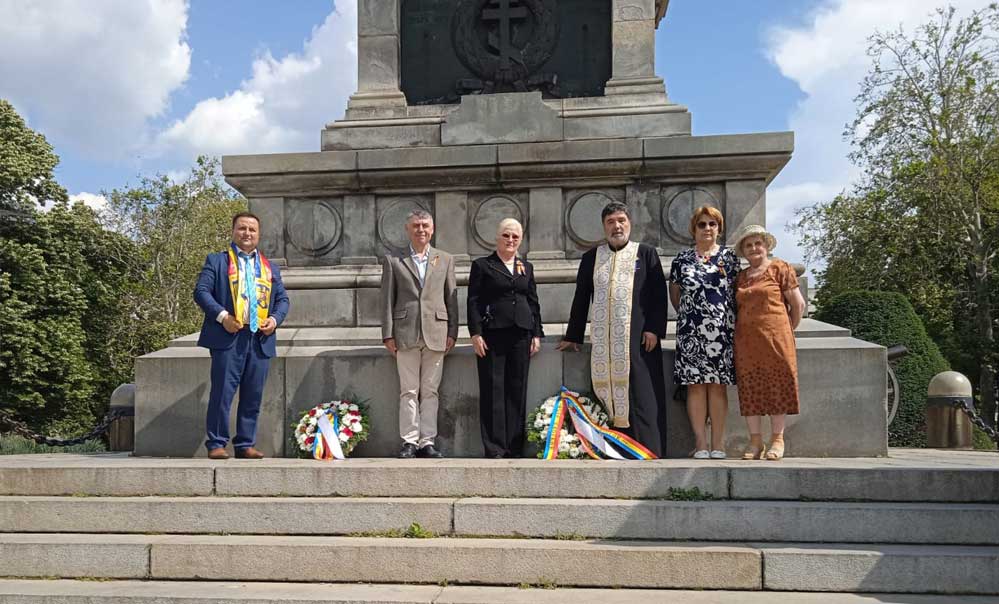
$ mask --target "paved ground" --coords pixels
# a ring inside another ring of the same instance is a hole
[[[114,581],[110,582],[49,581],[20,580],[16,581],[0,581],[0,601],[39,604],[94,601],[163,604],[251,602],[257,604],[303,604],[315,602],[394,604],[633,604],[637,602],[655,604],[984,604],[997,601],[991,597],[938,595],[813,593],[787,592],[678,591],[611,589],[529,589],[501,587],[327,584],[166,582]]]
[[[407,468],[416,466],[441,468],[514,467],[526,469],[559,465],[578,467],[582,464],[631,467],[637,464],[667,468],[699,468],[712,467],[727,468],[761,466],[769,468],[785,467],[791,468],[866,469],[894,468],[913,469],[999,469],[999,453],[986,451],[964,451],[925,449],[891,449],[887,458],[787,458],[779,462],[764,461],[669,459],[642,462],[628,461],[559,460],[545,461],[534,459],[500,460],[468,458],[433,460],[422,459],[402,460],[387,458],[358,458],[330,463],[383,468]],[[265,467],[309,467],[319,463],[313,460],[274,458],[261,460],[237,460],[213,461],[205,459],[132,457],[127,453],[102,453],[98,454],[60,454],[0,455],[0,469],[33,467],[44,468],[76,467],[143,468],[150,467],[195,468],[237,464]]]

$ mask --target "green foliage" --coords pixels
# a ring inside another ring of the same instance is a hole
[[[5,309],[0,315],[0,407],[14,411],[34,428],[61,436],[70,436],[89,426],[102,407],[94,394],[109,393],[97,368],[104,362],[105,352],[95,343],[105,316],[119,312],[112,292],[121,286],[121,268],[116,253],[128,254],[131,248],[123,237],[103,230],[92,210],[82,205],[68,206],[66,192],[53,180],[53,170],[59,160],[43,137],[27,128],[8,102],[0,101],[0,308]],[[55,203],[49,212],[42,212],[38,204]]]
[[[107,449],[103,442],[96,440],[87,441],[82,444],[64,447],[54,447],[38,444],[32,441],[16,435],[0,435],[0,455],[42,454],[61,453],[88,453],[105,452]]]
[[[8,101],[0,98],[0,215],[10,212],[22,212],[33,207],[36,203],[66,201],[68,197],[65,190],[55,181],[53,171],[59,160],[44,136],[32,131]]]
[[[245,201],[223,182],[217,160],[199,158],[188,179],[177,184],[164,176],[143,179],[138,187],[105,193],[111,201],[101,214],[80,203],[70,205],[65,190],[53,179],[58,158],[43,136],[29,129],[10,104],[0,99],[0,309],[0,408],[11,410],[35,430],[64,438],[86,431],[105,411],[111,392],[119,384],[133,380],[133,358],[162,347],[172,338],[198,330],[202,315],[190,295],[206,254],[223,249],[230,236],[230,215],[245,208]]]
[[[984,450],[995,451],[997,448],[997,443],[990,438],[987,434],[978,428],[973,426],[973,447],[977,450]]]
[[[697,487],[688,488],[676,487],[669,487],[668,496],[664,499],[675,501],[705,501],[715,499],[714,495],[707,492],[703,492]]]
[[[818,306],[845,292],[858,289],[893,291],[905,294],[952,365],[972,379],[985,414],[995,417],[995,382],[999,359],[997,300],[999,296],[999,5],[991,4],[960,20],[952,7],[937,10],[934,17],[910,33],[897,28],[871,36],[868,52],[874,65],[859,87],[856,118],[846,132],[854,148],[851,157],[862,171],[862,177],[852,190],[832,200],[799,211],[796,226],[809,258],[824,260],[825,268],[819,274]]]
[[[922,323],[905,296],[898,293],[867,291],[855,291],[841,294],[828,301],[821,309],[817,319],[849,328],[855,337],[885,346],[901,344],[908,348],[909,354],[893,363],[900,384],[901,398],[898,412],[889,430],[889,444],[893,446],[916,447],[925,446],[925,406],[927,387],[933,376],[942,371],[948,370],[949,366],[936,345],[928,336]]]
[[[231,216],[246,209],[246,201],[223,182],[218,159],[199,157],[186,180],[175,182],[163,175],[152,178],[143,178],[138,186],[106,193],[108,200],[104,221],[110,229],[124,234],[139,247],[132,267],[137,276],[133,286],[124,292],[123,302],[130,310],[131,320],[114,326],[114,334],[122,350],[134,357],[164,347],[170,339],[197,331],[204,315],[193,301],[193,287],[207,254],[225,249],[231,237]]]

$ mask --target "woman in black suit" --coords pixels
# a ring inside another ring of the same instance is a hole
[[[516,255],[523,236],[522,224],[509,218],[502,221],[497,230],[497,249],[492,255],[474,260],[470,270],[467,307],[468,327],[478,361],[480,421],[485,454],[489,458],[520,457],[524,452],[527,383],[529,359],[540,349],[540,339],[543,335],[538,298],[532,265]]]

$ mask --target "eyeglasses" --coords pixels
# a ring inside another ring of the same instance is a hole
[[[696,224],[699,229],[713,228],[717,228],[718,224],[716,221],[701,221]]]
[[[516,234],[510,233],[503,233],[501,236],[502,238],[511,240],[515,241],[519,241],[521,238],[521,236]]]

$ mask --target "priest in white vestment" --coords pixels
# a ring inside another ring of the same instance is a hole
[[[614,202],[607,205],[601,213],[606,242],[583,254],[579,268],[568,327],[558,350],[578,350],[583,341],[588,312],[592,302],[592,317],[590,329],[591,351],[591,376],[594,392],[605,404],[612,419],[611,426],[631,436],[659,458],[665,449],[665,392],[661,340],[666,333],[668,287],[657,251],[649,245],[630,241],[631,223],[628,208],[624,203]]]

